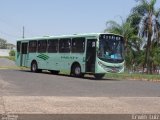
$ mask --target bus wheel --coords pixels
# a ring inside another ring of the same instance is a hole
[[[76,64],[72,67],[72,74],[77,77],[81,77],[82,73],[81,74],[81,69],[80,65]]]
[[[94,75],[95,79],[101,79],[106,75],[104,74],[96,74]]]
[[[32,62],[31,67],[31,71],[34,72],[38,72],[39,71],[38,68],[37,62]]]

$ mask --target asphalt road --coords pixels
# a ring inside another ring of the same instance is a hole
[[[95,80],[91,77],[80,78],[76,78],[65,75],[55,75],[48,73],[33,73],[29,71],[21,70],[6,70],[2,69],[4,70],[0,70],[0,95],[7,96],[66,96],[87,97],[160,97],[160,83],[155,82],[127,80],[113,80],[107,79],[99,80]]]
[[[15,62],[5,58],[0,58],[0,67],[16,67]]]
[[[76,78],[65,75],[53,75],[49,73],[33,73],[29,71],[21,70],[13,70],[14,66],[15,66],[14,62],[10,61],[6,59],[0,59],[0,114],[8,114],[12,113],[16,115],[21,114],[46,114],[134,114],[155,113],[160,114],[160,83],[150,82],[146,81],[122,80],[113,80],[107,79],[99,80],[95,80],[90,76],[83,78]]]

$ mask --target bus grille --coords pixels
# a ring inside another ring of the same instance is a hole
[[[123,68],[123,66],[107,66],[100,62],[97,63],[107,72],[110,72],[115,73],[120,72]]]

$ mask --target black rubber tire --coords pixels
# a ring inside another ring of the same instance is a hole
[[[32,62],[31,67],[31,71],[37,73],[41,73],[43,71],[40,69],[38,69],[38,65],[37,62],[33,61],[35,62]]]
[[[101,79],[106,75],[104,74],[96,74],[94,75],[95,79]]]
[[[31,71],[34,72],[38,72],[38,67],[37,62],[32,62],[31,67]]]
[[[71,72],[72,70],[71,74],[75,76],[76,77],[82,77],[83,75],[81,72],[81,68],[79,64],[75,64],[72,68]]]

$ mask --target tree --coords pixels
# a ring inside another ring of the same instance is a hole
[[[133,37],[134,33],[133,35],[134,31],[134,30],[133,26],[132,28],[130,22],[127,22],[122,20],[122,24],[119,24],[115,21],[107,21],[106,24],[107,27],[104,32],[108,32],[118,34],[123,36],[124,37],[125,49],[127,49],[129,40]]]
[[[10,56],[15,56],[15,50],[10,50],[9,55]]]
[[[108,32],[118,34],[123,36],[124,37],[125,49],[125,55],[126,65],[128,69],[132,69],[133,65],[134,63],[135,65],[135,54],[136,56],[135,52],[140,49],[138,47],[140,43],[139,42],[139,37],[138,39],[137,35],[133,34],[135,33],[135,27],[134,29],[131,25],[131,23],[128,19],[127,21],[122,20],[122,24],[119,24],[115,21],[108,21],[106,22],[107,28],[106,27],[105,32]]]
[[[160,46],[159,48],[156,44],[152,46],[151,57],[152,66],[154,73],[160,65]]]
[[[3,39],[0,38],[0,49],[6,49],[6,45],[7,41]]]
[[[158,31],[159,28],[157,28],[157,15],[156,17],[157,13],[159,16],[159,12],[156,13],[155,7],[154,7],[156,3],[156,0],[149,0],[151,1],[143,0],[137,0],[138,4],[137,6],[132,9],[132,15],[130,16],[137,16],[137,18],[140,18],[138,34],[140,38],[141,37],[144,38],[144,42],[146,42],[146,45],[144,49],[145,49],[145,62],[147,69],[147,73],[152,73],[152,64],[151,55],[153,40],[157,40],[157,36],[159,35],[156,35]]]

